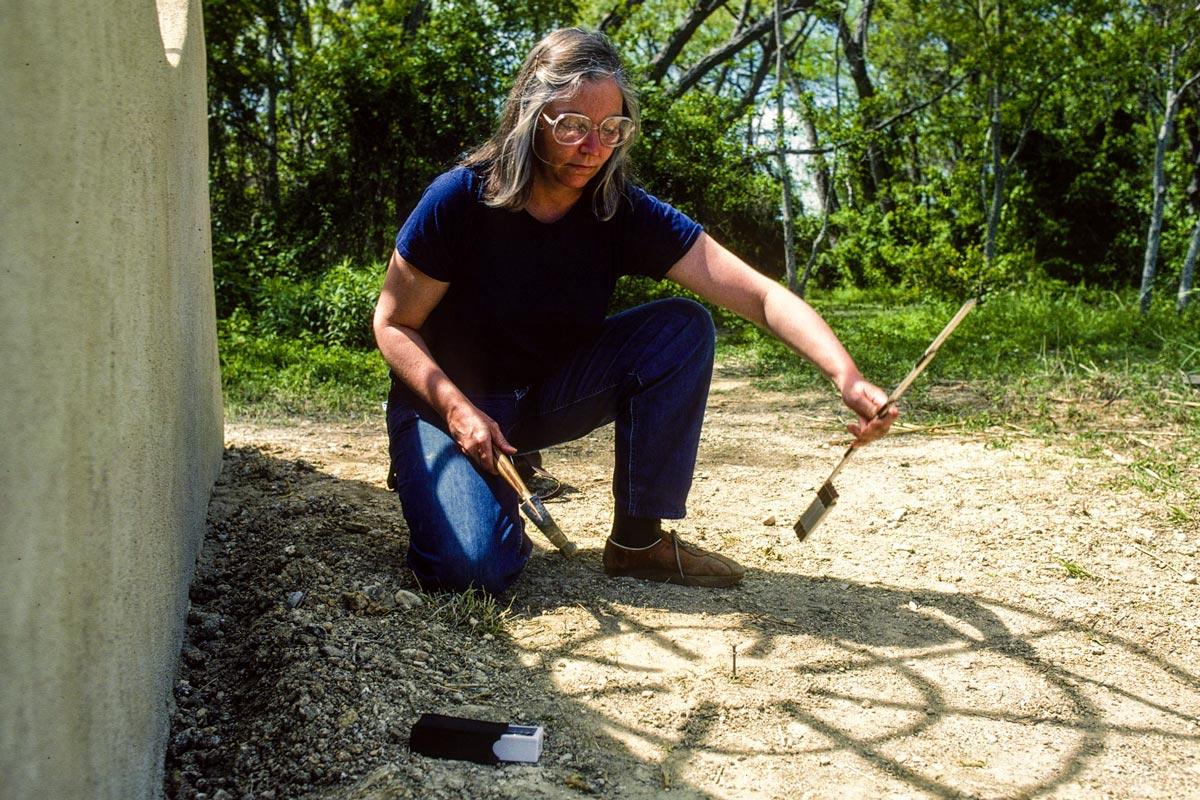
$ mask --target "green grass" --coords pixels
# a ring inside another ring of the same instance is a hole
[[[1062,559],[1057,560],[1070,578],[1079,579],[1096,580],[1096,577],[1081,566],[1068,560]]]
[[[1168,511],[1168,521],[1173,524],[1181,526],[1191,524],[1194,519],[1194,514],[1186,508],[1179,506],[1171,506]]]
[[[220,358],[226,410],[233,417],[268,417],[298,415],[317,417],[349,417],[380,414],[380,405],[386,397],[388,386],[387,368],[377,352],[321,343],[314,338],[284,338],[254,334],[249,325],[226,319],[218,325]]]
[[[1200,436],[1200,410],[1174,401],[1197,401],[1200,395],[1183,387],[1182,374],[1200,371],[1200,302],[1180,316],[1162,301],[1146,316],[1139,315],[1134,294],[1034,286],[994,293],[964,321],[904,400],[906,422],[936,424],[950,421],[976,429],[1017,424],[1022,431],[1047,435],[1069,433],[1085,441],[1107,407],[1134,409],[1153,424],[1172,424],[1193,439]],[[387,369],[377,352],[327,343],[313,334],[289,338],[262,334],[263,323],[238,315],[219,325],[221,359],[227,408],[233,416],[304,415],[322,417],[376,415],[387,391]],[[905,374],[957,308],[958,302],[922,299],[911,289],[882,292],[837,291],[808,298],[830,323],[868,378],[890,390]],[[719,359],[737,364],[771,389],[828,388],[822,375],[776,340],[749,324],[720,312]],[[1149,489],[1156,480],[1145,469],[1132,477]],[[662,285],[623,290],[662,295]],[[639,299],[621,296],[619,306]],[[1007,447],[1009,440],[997,440],[995,447]]]
[[[1010,383],[1014,378],[1049,385],[1071,380],[1088,380],[1115,393],[1157,384],[1165,376],[1177,381],[1184,370],[1200,370],[1200,308],[1180,316],[1162,302],[1144,317],[1138,313],[1134,295],[1092,290],[1033,287],[994,293],[971,313],[944,346],[922,380],[941,379]],[[960,304],[935,300],[918,302],[900,293],[840,292],[810,297],[811,304],[823,314],[870,380],[889,386],[900,381]],[[815,371],[798,368],[797,360],[783,345],[750,326],[737,327],[725,343],[725,351],[739,353],[761,375],[785,385],[805,385],[821,380]]]
[[[463,592],[438,594],[434,595],[426,594],[423,599],[434,609],[433,615],[451,625],[468,628],[480,635],[487,634],[498,636],[505,634],[505,626],[511,614],[511,599],[507,606],[501,607],[494,596],[473,587]]]

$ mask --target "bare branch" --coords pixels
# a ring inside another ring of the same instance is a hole
[[[620,28],[635,9],[642,4],[643,0],[622,0],[602,19],[598,26],[599,31],[606,34],[612,34]]]
[[[1027,111],[1022,122],[1022,127],[1017,142],[1005,164],[1006,171],[1012,167],[1025,142],[1028,133],[1032,126],[1033,119],[1037,112],[1051,85],[1061,77],[1061,75],[1042,83],[1030,107]]]
[[[660,82],[688,42],[706,19],[710,16],[723,4],[725,0],[699,0],[680,26],[671,35],[664,46],[652,60],[648,68],[647,77],[650,81],[656,83]]]
[[[1200,80],[1200,70],[1187,79],[1182,85],[1177,93],[1181,96],[1187,92],[1189,88],[1199,80]]]
[[[889,127],[893,124],[932,105],[959,86],[970,77],[977,73],[972,72],[965,74],[946,86],[933,97],[900,111],[877,123],[865,129],[863,133],[872,133]],[[848,139],[834,144],[816,148],[807,148],[801,149],[789,148],[783,151],[786,155],[824,155],[833,153],[847,146],[852,140]],[[778,157],[779,150],[765,150],[748,155],[747,160],[752,161]]]
[[[743,94],[731,118],[735,119],[740,117],[754,102],[770,70],[773,56],[776,48],[773,33],[762,45],[762,57],[752,77],[750,85]]]
[[[710,71],[734,56],[751,43],[767,35],[774,27],[773,17],[767,16],[748,26],[740,33],[733,36],[723,45],[715,49],[686,71],[669,93],[671,97],[679,97],[696,84]],[[782,17],[786,19],[812,7],[814,0],[794,0],[782,10]]]

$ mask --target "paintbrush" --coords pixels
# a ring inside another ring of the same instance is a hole
[[[500,474],[518,495],[521,510],[564,556],[570,557],[576,552],[577,546],[568,539],[551,517],[541,500],[529,490],[509,457],[498,451],[494,451],[496,464]]]
[[[801,542],[813,532],[828,512],[837,502],[838,494],[832,482],[860,445],[857,440],[850,445],[837,465],[818,491],[817,495],[796,523],[793,529]],[[914,367],[890,395],[871,421],[882,419],[889,409],[895,404],[932,360],[941,346],[963,319],[976,305],[978,299],[972,298],[965,303],[925,351]]]

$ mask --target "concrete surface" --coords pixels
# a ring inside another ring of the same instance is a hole
[[[171,687],[186,608],[186,593],[202,532],[207,498],[220,465],[222,430],[208,215],[205,65],[200,0],[0,0],[0,459],[0,799],[147,798],[159,796]]]

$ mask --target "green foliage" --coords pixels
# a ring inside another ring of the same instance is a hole
[[[702,223],[710,233],[765,273],[778,276],[783,272],[783,236],[777,219],[780,194],[777,184],[765,174],[747,169],[754,158],[745,143],[728,135],[727,125],[737,108],[728,100],[698,93],[674,100],[664,97],[658,89],[650,85],[642,90],[643,133],[633,154],[638,180],[654,195],[664,198]]]
[[[326,342],[350,347],[369,348],[374,347],[374,336],[370,325],[383,278],[383,267],[369,268],[356,268],[348,260],[344,260],[324,274],[316,288],[316,296],[318,317],[315,329]]]
[[[231,414],[360,414],[377,410],[387,391],[387,368],[377,352],[320,343],[309,336],[290,338],[255,333],[254,324],[244,312],[236,312],[218,325],[220,359],[226,407]]]
[[[512,71],[541,32],[569,21],[574,5],[566,0],[431,3],[426,0],[377,0],[333,5],[281,0],[257,4],[212,0],[204,5],[209,62],[211,200],[213,209],[214,268],[220,317],[267,302],[259,295],[280,285],[268,279],[316,279],[329,267],[347,258],[362,263],[384,259],[402,219],[432,178],[489,134]]]
[[[344,260],[315,279],[299,279],[277,276],[263,279],[261,291],[257,294],[258,304],[253,326],[259,335],[289,338],[309,338],[322,343],[360,349],[375,347],[371,322],[383,275],[383,267],[357,267]]]
[[[1118,374],[1132,385],[1155,386],[1162,375],[1175,375],[1200,363],[1200,349],[1194,341],[1200,314],[1195,308],[1180,316],[1163,306],[1142,317],[1132,294],[1072,287],[1046,282],[995,292],[969,316],[942,349],[923,379],[939,378],[1013,384],[1020,380],[1061,379],[1103,371]],[[924,297],[924,292],[842,292],[815,295],[810,301],[826,318],[868,378],[887,387],[899,381],[957,309],[959,302]],[[787,385],[801,385],[823,380],[819,374],[768,335],[748,325],[737,334],[747,362],[761,375]]]
[[[367,0],[338,4],[209,0],[203,5],[208,59],[213,260],[219,318],[248,315],[255,336],[369,348],[369,320],[380,271],[351,265],[383,263],[396,230],[431,178],[489,135],[513,72],[530,45],[550,28],[577,23],[593,26],[606,19],[642,95],[644,132],[633,155],[639,179],[649,190],[688,212],[724,243],[768,275],[784,271],[779,182],[770,149],[775,85],[765,36],[725,55],[689,91],[676,91],[683,74],[774,10],[767,0],[717,9],[689,34],[660,80],[646,77],[697,5],[676,0],[612,3],[595,0]],[[1177,77],[1200,70],[1200,44],[1182,52],[1196,11],[1180,0],[1153,6],[1031,0],[981,7],[942,0],[889,0],[874,5],[859,72],[835,21],[845,13],[852,29],[861,7],[819,3],[789,18],[788,138],[797,147],[814,134],[834,172],[838,206],[813,284],[817,291],[898,289],[944,299],[1053,279],[1120,290],[1137,279],[1144,245],[1153,144],[1172,46],[1180,53]],[[1200,108],[1194,86],[1176,120],[1159,282],[1175,281],[1200,201],[1189,187],[1200,150]],[[998,220],[997,257],[985,266],[984,245],[992,187],[999,176],[990,147],[999,137],[1005,201]],[[801,267],[821,223],[810,190],[796,198],[806,207],[795,223]],[[620,289],[617,307],[655,293],[631,281]],[[794,156],[790,166],[810,186],[817,161]],[[719,325],[740,337],[743,324],[717,311]]]

